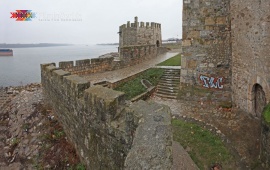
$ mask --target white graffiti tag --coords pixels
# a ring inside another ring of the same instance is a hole
[[[223,89],[223,84],[222,86],[223,81],[223,77],[218,78],[210,77],[202,75],[200,75],[200,79],[203,83],[203,87],[208,88]]]

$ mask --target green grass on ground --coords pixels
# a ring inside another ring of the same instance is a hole
[[[181,49],[182,47],[182,43],[163,43],[162,46],[170,49]]]
[[[115,90],[125,92],[126,95],[128,100],[129,100],[138,95],[142,93],[146,92],[146,88],[141,84],[141,79],[145,79],[152,83],[152,85],[156,86],[158,82],[164,71],[163,69],[157,68],[151,68],[146,71],[141,75],[134,79],[129,81],[122,84],[113,90]]]
[[[197,165],[200,169],[209,169],[213,164],[218,163],[222,165],[225,168],[223,165],[229,165],[231,161],[232,163],[233,157],[225,146],[220,138],[214,135],[209,131],[204,129],[197,125],[193,123],[189,123],[181,120],[176,120],[175,118],[172,122],[173,128],[173,134],[174,140],[178,142],[186,149],[193,160]]]
[[[164,61],[164,62],[159,63],[158,66],[180,66],[181,64],[181,54],[177,54],[177,55]]]
[[[264,108],[263,115],[264,117],[266,122],[270,123],[270,103]]]

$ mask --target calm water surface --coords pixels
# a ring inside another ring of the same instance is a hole
[[[0,87],[13,86],[23,85],[31,83],[40,82],[40,64],[44,63],[48,63],[55,62],[58,66],[58,62],[63,61],[73,61],[81,59],[97,58],[99,56],[106,53],[113,52],[117,52],[117,46],[109,45],[88,45],[90,46],[82,45],[76,45],[72,46],[68,46],[48,47],[24,48],[13,48],[13,57],[6,57],[0,56]]]

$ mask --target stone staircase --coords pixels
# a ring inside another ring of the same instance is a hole
[[[155,96],[157,96],[163,98],[176,99],[177,97],[178,92],[179,88],[180,78],[180,69],[173,69],[169,68],[171,69],[165,69],[165,71],[160,80],[157,86],[157,91],[156,89]]]

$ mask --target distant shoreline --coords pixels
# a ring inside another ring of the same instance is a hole
[[[100,44],[95,44],[98,45],[119,45],[119,43],[102,43]]]
[[[0,44],[0,48],[9,48],[7,49],[12,48],[25,48],[40,47],[47,47],[62,46],[70,46],[74,44],[62,44],[46,43],[30,44],[2,44],[4,43]]]

